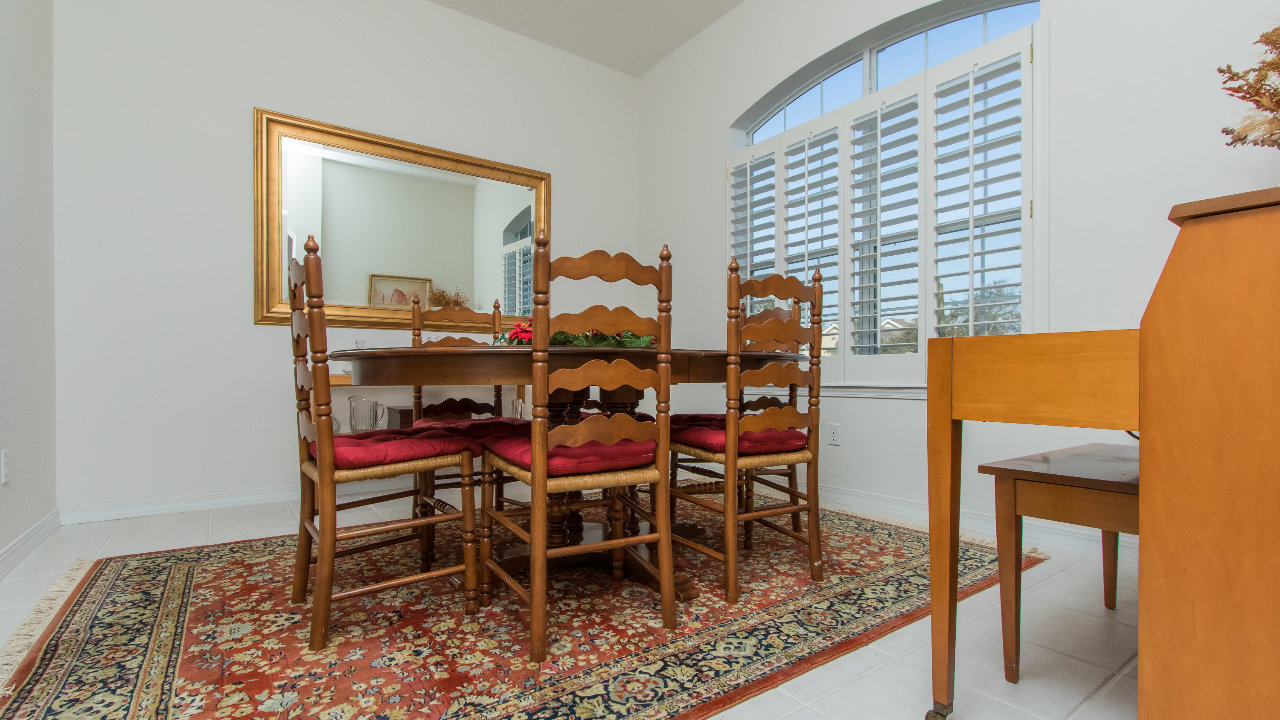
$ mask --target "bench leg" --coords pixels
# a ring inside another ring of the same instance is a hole
[[[1011,683],[1017,683],[1019,679],[1020,640],[1020,585],[1022,538],[1022,517],[1016,513],[1016,479],[997,476],[995,483],[995,504],[1002,627],[1004,670],[1006,680]]]
[[[1102,531],[1103,582],[1104,586],[1104,603],[1106,608],[1113,611],[1116,607],[1117,566],[1118,562],[1118,532]]]

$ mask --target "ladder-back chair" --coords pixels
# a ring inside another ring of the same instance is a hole
[[[495,575],[530,606],[530,658],[538,663],[546,658],[547,568],[549,558],[606,550],[611,551],[614,578],[622,579],[624,553],[659,578],[662,622],[667,629],[675,628],[673,563],[667,492],[670,394],[671,252],[664,245],[658,266],[644,266],[627,254],[613,255],[597,250],[580,257],[563,257],[551,262],[545,230],[535,238],[533,289],[532,426],[530,435],[486,438],[483,461],[480,545],[481,603],[488,604],[491,578]],[[550,283],[554,278],[584,279],[592,276],[606,282],[628,281],[657,289],[657,318],[640,317],[630,310],[597,305],[581,312],[550,316]],[[644,421],[623,413],[591,415],[576,424],[550,428],[549,397],[555,391],[580,391],[594,386],[607,390],[627,387],[657,391],[656,418]],[[646,350],[610,350],[613,360],[594,358],[578,366],[550,368],[549,339],[554,332],[582,333],[593,330],[611,334],[627,330],[656,337],[656,369],[638,367],[631,358],[646,357]],[[577,509],[594,505],[608,505],[609,540],[554,548],[548,546],[548,512],[551,501]],[[530,548],[530,587],[526,589],[491,558],[493,524],[497,522]],[[530,508],[500,510],[494,507],[492,473],[497,469],[531,486]],[[624,536],[626,509],[650,522],[650,533]],[[652,513],[635,499],[631,488],[642,485],[656,485],[656,509]],[[603,499],[567,503],[570,492],[603,490]],[[654,568],[633,546],[656,544],[659,567]]]
[[[683,459],[674,456],[671,464],[673,488],[681,471],[714,480],[686,485],[680,489],[687,494],[714,495],[723,493],[723,475],[710,467],[711,462],[689,456]],[[754,505],[754,484],[746,481],[748,472],[757,477],[776,477],[786,481],[791,491],[798,491],[797,465],[792,464],[784,466],[742,470],[738,472],[739,501],[744,509],[748,510]],[[774,318],[799,323],[801,316],[800,303],[793,303],[790,309],[780,306],[765,309],[751,315],[747,315],[747,307],[745,303],[739,305],[744,327],[760,324]],[[793,384],[788,387],[788,394],[785,400],[773,395],[762,395],[747,401],[744,393],[740,398],[740,413],[755,413],[771,407],[797,407],[798,387]],[[723,428],[725,414],[672,414],[672,427],[677,430],[685,426],[711,425]],[[796,353],[800,352],[800,342],[776,343],[745,343],[743,351],[762,350],[780,350]],[[743,522],[743,547],[750,550],[753,545],[752,521]],[[791,529],[798,533],[802,531],[801,512],[797,510],[791,514]],[[676,510],[676,503],[671,503],[672,512]]]
[[[714,549],[692,539],[675,535],[672,540],[724,563],[725,599],[732,604],[738,601],[738,523],[744,524],[744,537],[749,537],[753,521],[806,544],[812,580],[822,580],[818,493],[818,435],[821,334],[821,274],[815,271],[810,286],[793,277],[773,275],[742,281],[736,259],[729,264],[727,300],[727,335],[726,414],[694,417],[674,429],[671,446],[673,470],[682,455],[724,467],[720,474],[683,463],[685,470],[718,479],[679,485],[673,471],[671,496],[711,510],[723,516],[724,536],[722,550]],[[744,318],[740,304],[745,297],[776,298],[776,302],[809,305],[809,322],[804,324],[798,310],[772,310]],[[748,351],[795,354],[802,345],[808,345],[808,366],[804,369],[791,358],[783,357],[755,370],[741,370],[741,352]],[[806,463],[806,485],[802,493],[794,482],[783,485],[770,479],[775,467],[791,468]],[[786,387],[789,400],[763,398],[742,403],[745,387]],[[763,507],[755,507],[756,484],[782,494],[786,500]],[[807,388],[807,412],[800,412],[795,401],[797,387]],[[791,528],[769,519],[792,514]],[[800,513],[806,516],[807,532],[796,526]],[[707,497],[718,490],[720,503]]]
[[[321,260],[314,237],[307,238],[305,264],[290,260],[288,276],[301,486],[300,522],[292,595],[293,603],[304,603],[310,582],[310,565],[316,565],[309,648],[316,651],[325,647],[331,602],[455,574],[462,573],[468,614],[478,610],[471,440],[463,436],[428,429],[384,430],[335,437],[331,413],[326,322],[324,309]],[[462,564],[334,592],[335,558],[416,540],[425,545],[427,532],[440,522],[462,522]],[[423,472],[457,466],[461,476],[461,511],[414,488],[346,502],[337,502],[337,485]],[[336,527],[337,511],[415,495],[417,507],[430,506],[434,515],[345,529]],[[337,549],[338,542],[355,541],[389,533],[400,533],[387,538]]]
[[[413,426],[441,429],[462,434],[476,441],[490,434],[527,431],[527,421],[503,417],[503,386],[494,384],[492,402],[483,402],[467,397],[450,397],[423,406],[422,386],[413,386],[412,412]],[[451,323],[478,326],[489,330],[494,341],[501,335],[501,304],[495,299],[491,313],[483,313],[459,306],[423,310],[421,299],[416,295],[411,300],[411,346],[416,347],[462,347],[485,346],[489,344],[471,338],[448,335],[432,340],[423,340],[424,326],[429,323]],[[461,488],[461,475],[457,472],[440,473],[433,469],[415,475],[415,485],[425,496],[434,496],[438,491]],[[428,528],[422,569],[426,570],[435,559],[434,528]],[[503,488],[510,478],[496,478],[498,506],[505,504]],[[434,514],[433,505],[415,505],[413,517],[428,516]]]

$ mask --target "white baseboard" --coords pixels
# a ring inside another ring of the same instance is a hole
[[[228,508],[278,502],[297,503],[299,499],[299,490],[296,484],[248,491],[226,491],[153,499],[74,507],[61,508],[61,523],[69,525],[173,513]],[[340,498],[374,494],[400,487],[409,487],[406,477],[362,482],[348,488],[340,486],[337,491]]]
[[[54,532],[61,523],[59,510],[55,508],[20,535],[0,551],[0,577],[2,577],[50,535]]]
[[[825,507],[899,522],[915,527],[926,528],[928,521],[928,503],[858,490],[822,485],[820,489],[820,503]],[[1101,554],[1101,531],[1091,528],[1025,517],[1023,533],[1024,549],[1039,545],[1056,546],[1093,554]],[[993,542],[995,538],[995,515],[960,509],[960,530],[962,534]],[[1119,544],[1119,558],[1137,561],[1138,556],[1138,536],[1121,534]]]

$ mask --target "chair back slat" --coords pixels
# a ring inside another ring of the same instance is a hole
[[[611,416],[595,415],[587,417],[577,424],[560,426],[548,431],[548,447],[563,446],[576,446],[593,441],[605,444],[610,444],[625,440],[645,442],[658,440],[659,427],[652,421],[641,421],[623,413],[618,413]]]
[[[738,263],[735,258],[729,264],[727,308],[728,312],[727,329],[726,428],[737,433],[766,429],[801,428],[809,433],[808,450],[816,459],[818,443],[814,431],[818,426],[820,384],[822,303],[821,274],[815,271],[808,286],[795,276],[774,275],[741,280]],[[742,371],[740,354],[745,351],[798,353],[803,345],[808,349],[808,368],[802,370],[799,364],[791,361],[769,364],[759,369]],[[761,387],[766,386],[787,387],[788,399],[765,402],[762,397],[747,404],[742,402],[742,387]],[[785,303],[748,316],[745,311],[745,299],[772,297]],[[797,403],[799,387],[805,387],[808,397],[807,412],[802,412]],[[804,322],[801,304],[808,305],[808,324]],[[760,414],[744,415],[740,413],[762,407]]]
[[[294,258],[289,264],[290,302],[292,311],[291,326],[295,391],[297,399],[300,461],[308,460],[308,443],[314,442],[318,445],[317,463],[332,470],[333,452],[333,429],[327,347],[327,327],[324,310],[322,268],[318,245],[310,235],[305,244],[306,256],[301,264]]]
[[[416,295],[411,298],[411,346],[416,347],[464,347],[487,346],[491,344],[468,337],[447,336],[427,341],[422,340],[422,331],[426,323],[444,323],[481,325],[490,331],[492,339],[496,340],[501,334],[501,322],[500,303],[495,300],[491,313],[483,313],[464,307],[451,307],[423,310],[421,298]],[[422,386],[413,386],[412,403],[414,421],[434,416],[467,414],[500,416],[502,406],[502,385],[493,385],[493,402],[484,404],[468,398],[451,398],[423,407]],[[463,410],[461,405],[451,405],[451,403],[470,403],[471,410]]]
[[[794,428],[805,430],[812,430],[810,413],[803,413],[789,406],[767,408],[758,414],[744,415],[739,418],[738,428],[740,432],[746,432],[770,429],[780,430]]]
[[[549,373],[549,391],[560,389],[577,391],[595,386],[605,390],[614,390],[620,387],[626,386],[638,389],[657,388],[660,381],[658,371],[638,368],[626,359],[617,359],[611,362],[600,359],[594,359],[577,367],[560,369]]]
[[[303,411],[298,411],[298,423],[299,435],[301,439],[308,443],[317,442],[318,434],[315,426],[310,419],[309,412]]]
[[[299,400],[310,393],[314,387],[313,375],[310,368],[305,361],[295,362],[295,384]]]
[[[607,282],[629,281],[638,285],[660,286],[660,274],[658,268],[644,265],[627,253],[611,254],[603,250],[595,250],[578,257],[561,257],[551,262],[550,279],[560,278],[581,279],[595,277]]]
[[[805,285],[799,278],[792,276],[770,275],[742,281],[740,287],[741,296],[765,297],[770,296],[782,299],[794,299],[806,303],[820,302],[820,290],[817,285]]]
[[[534,493],[545,492],[547,475],[547,451],[558,445],[578,445],[592,441],[608,444],[626,440],[656,441],[658,445],[654,464],[661,476],[666,476],[669,459],[671,354],[670,343],[672,278],[669,247],[662,247],[657,267],[645,267],[628,255],[594,251],[580,257],[551,260],[545,228],[535,235],[533,261],[532,364],[532,451],[531,474]],[[553,389],[580,392],[593,385],[611,390],[625,386],[656,388],[655,419],[646,422],[624,414],[590,416],[576,424],[550,429],[550,394]],[[580,334],[592,331],[615,335],[626,330],[641,336],[654,335],[656,343],[656,370],[641,370],[631,360],[619,358],[610,362],[594,357],[575,367],[550,369],[550,338],[555,331]],[[574,279],[593,277],[609,282],[629,281],[641,286],[652,285],[657,289],[657,319],[641,317],[629,308],[595,305],[579,313],[550,314],[550,284],[554,277]]]
[[[789,403],[775,396],[761,396],[742,403],[740,409],[743,413],[750,412],[754,412],[775,407],[779,408],[784,407],[788,407]]]
[[[760,369],[743,371],[740,375],[740,382],[743,387],[756,387],[775,386],[781,388],[787,388],[791,386],[809,386],[810,376],[809,372],[801,369],[797,363],[793,362],[786,363],[772,363]]]
[[[774,318],[759,324],[755,324],[743,327],[740,334],[742,341],[747,343],[756,342],[773,341],[781,346],[780,349],[792,351],[790,347],[806,344],[813,340],[813,333],[812,328],[807,328],[799,321],[783,320]]]
[[[466,416],[487,414],[496,416],[498,413],[492,403],[482,403],[470,398],[449,398],[442,401],[425,406],[421,411],[423,417],[436,417],[448,415],[466,415]]]
[[[626,307],[611,308],[601,305],[595,305],[579,313],[567,313],[557,315],[550,320],[551,333],[564,332],[577,335],[595,330],[605,334],[616,334],[626,330],[642,336],[647,335],[658,336],[661,332],[661,327],[658,321],[652,318],[642,317]]]

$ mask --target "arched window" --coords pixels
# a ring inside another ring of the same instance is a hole
[[[1027,26],[1039,19],[1039,0],[994,9],[938,24],[928,29],[900,38],[884,38],[885,42],[865,46],[855,53],[843,67],[808,85],[783,107],[750,125],[749,134],[752,143],[762,141],[850,103],[870,92],[886,87],[1016,30]]]
[[[866,40],[881,28],[855,39],[862,51],[843,46],[843,65],[829,53],[792,76],[794,92],[772,91],[735,123],[754,142],[728,159],[729,249],[747,276],[780,272],[806,278],[819,269],[823,278],[824,375],[828,381],[867,384],[919,383],[924,377],[924,344],[929,337],[1022,333],[1028,302],[1023,276],[1029,259],[1029,155],[1032,37],[1040,9],[1035,2],[974,10],[923,22],[918,15],[888,24],[876,43]],[[819,64],[835,72],[809,72]]]

